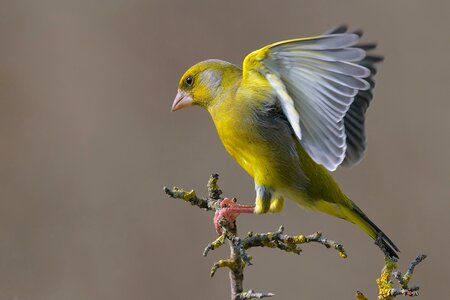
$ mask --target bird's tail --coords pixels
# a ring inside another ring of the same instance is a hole
[[[382,246],[391,257],[398,258],[398,254],[399,250],[397,247],[387,235],[379,229],[379,227],[370,220],[363,212],[359,207],[353,203],[352,207],[341,207],[347,220],[357,225],[364,231],[372,238],[382,244],[380,246],[381,248]]]

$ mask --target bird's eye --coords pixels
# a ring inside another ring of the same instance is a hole
[[[188,76],[185,80],[185,81],[188,86],[192,86],[193,82],[193,78],[190,76]]]

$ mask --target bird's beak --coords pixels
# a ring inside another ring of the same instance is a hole
[[[173,102],[173,103],[171,111],[173,112],[178,110],[192,105],[192,97],[186,94],[184,91],[178,90],[178,92]]]

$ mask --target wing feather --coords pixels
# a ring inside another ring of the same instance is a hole
[[[372,78],[375,72],[374,64],[377,60],[377,56],[366,56],[366,51],[375,48],[374,44],[357,45],[363,32],[346,33],[346,27],[342,26],[327,34],[316,37],[292,40],[277,43],[267,46],[248,55],[244,61],[244,78],[249,74],[256,71],[267,79],[277,95],[282,109],[304,149],[316,163],[321,164],[329,170],[334,170],[345,161],[345,165],[352,165],[361,159],[366,147],[364,128],[364,114],[372,97],[371,91],[373,84]]]

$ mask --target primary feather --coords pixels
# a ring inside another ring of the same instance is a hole
[[[366,51],[373,49],[373,45],[357,45],[362,33],[348,33],[343,26],[322,36],[285,41],[272,44],[251,53],[245,58],[242,69],[230,63],[214,60],[202,62],[189,69],[181,79],[177,99],[174,108],[186,98],[194,104],[202,106],[210,112],[221,140],[229,154],[255,179],[256,201],[256,211],[260,213],[281,211],[284,198],[289,198],[305,208],[318,210],[354,223],[375,239],[380,237],[391,256],[396,256],[397,247],[341,190],[328,171],[333,171],[340,165],[352,166],[361,160],[367,147],[364,129],[364,115],[372,98],[373,80],[375,65],[379,60],[376,56],[366,55]]]

